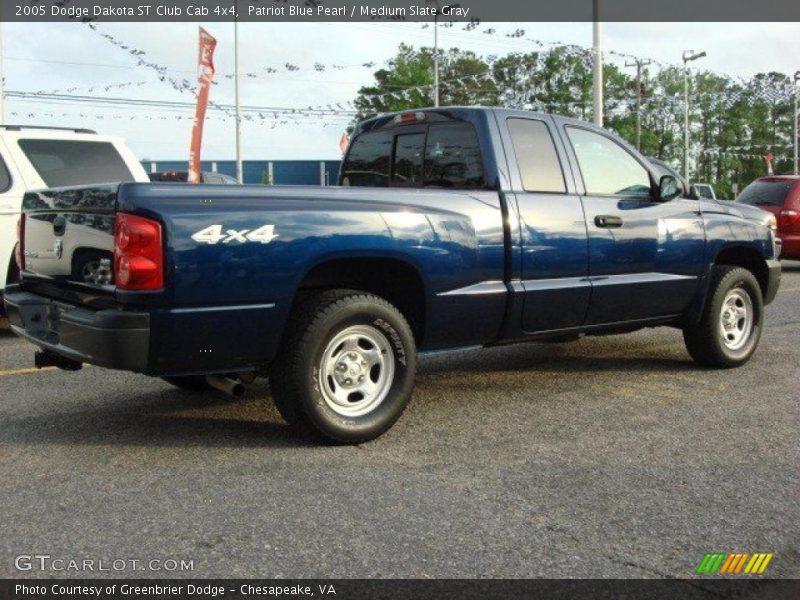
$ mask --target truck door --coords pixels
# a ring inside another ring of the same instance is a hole
[[[582,198],[588,232],[589,272],[592,284],[592,295],[586,321],[588,325],[681,314],[693,299],[704,265],[705,232],[697,201],[680,197],[664,203],[657,199],[657,182],[642,160],[606,133],[576,125],[565,125],[565,132],[576,166],[576,179],[582,180],[585,193]]]
[[[529,118],[515,116],[506,120],[508,134],[519,171],[519,182],[513,182],[520,219],[522,247],[522,280],[520,284],[524,292],[523,320],[522,328],[526,333],[562,329],[583,325],[588,307],[591,287],[588,277],[587,231],[580,197],[575,192],[572,181],[565,177],[562,165],[567,165],[567,158],[563,148],[554,143],[555,123],[547,117]]]

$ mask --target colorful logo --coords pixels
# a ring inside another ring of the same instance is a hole
[[[696,573],[701,574],[763,574],[775,553],[755,553],[751,554],[746,552],[734,553],[726,553],[706,553],[700,564],[697,568]]]

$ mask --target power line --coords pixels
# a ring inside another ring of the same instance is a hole
[[[101,97],[81,95],[59,94],[39,94],[14,90],[10,90],[5,93],[7,98],[12,98],[30,100],[47,100],[61,102],[79,102],[83,104],[92,104],[108,106],[143,107],[149,107],[169,109],[195,109],[195,103],[188,102],[133,98],[127,97]],[[328,116],[333,115],[354,116],[356,111],[341,109],[331,109],[324,107],[283,107],[275,106],[243,105],[240,110],[250,112],[260,112],[319,115]],[[230,110],[232,105],[218,104],[212,108],[219,110]]]

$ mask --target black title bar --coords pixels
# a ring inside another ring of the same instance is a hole
[[[796,0],[672,0],[666,2],[655,2],[651,0],[317,0],[2,0],[0,7],[0,20],[12,22],[62,21],[151,22],[206,22],[238,20],[244,22],[281,22],[432,21],[437,18],[440,23],[477,24],[487,22],[667,22],[800,22],[800,3]]]

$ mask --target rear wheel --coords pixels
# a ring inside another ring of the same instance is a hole
[[[357,443],[376,438],[392,426],[402,413],[410,399],[416,371],[416,353],[413,335],[404,317],[393,305],[374,295],[353,291],[339,290],[318,294],[304,302],[294,313],[287,328],[284,341],[270,374],[270,383],[275,404],[286,421],[306,429],[329,441],[340,443]]]
[[[700,365],[718,368],[728,368],[740,366],[748,361],[757,348],[760,339],[764,310],[761,289],[753,274],[744,268],[727,266],[719,266],[714,269],[708,295],[708,299],[700,322],[685,327],[683,331],[686,347],[693,359]]]

